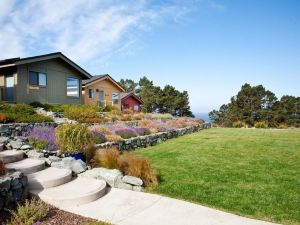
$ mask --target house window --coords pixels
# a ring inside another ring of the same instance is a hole
[[[121,94],[117,93],[112,93],[112,98],[113,104],[119,104],[119,95]]]
[[[80,90],[79,85],[80,84],[79,79],[74,78],[70,77],[68,77],[67,80],[67,96],[72,97],[79,97]]]
[[[137,112],[139,111],[139,106],[140,105],[136,104],[134,106],[134,111]]]
[[[93,98],[94,96],[94,94],[93,89],[88,89],[88,94],[89,98]]]
[[[46,86],[47,84],[47,74],[45,73],[36,72],[32,71],[29,71],[29,85],[40,86]]]

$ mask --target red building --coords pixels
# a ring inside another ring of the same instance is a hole
[[[142,103],[143,103],[141,99],[136,95],[132,92],[128,93],[122,93],[121,96],[121,104],[122,110],[127,109],[129,109],[135,112],[140,112],[141,110]]]

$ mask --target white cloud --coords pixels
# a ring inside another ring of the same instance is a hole
[[[38,0],[19,1],[7,0],[0,0],[0,58],[4,58],[20,56],[24,56],[47,53],[55,51],[61,51],[74,60],[83,63],[93,59],[107,58],[109,56],[127,51],[134,46],[135,40],[138,32],[146,32],[152,29],[153,26],[171,18],[172,20],[177,21],[182,18],[189,11],[179,2],[170,2],[166,4],[155,4],[151,1],[141,0],[88,0]]]

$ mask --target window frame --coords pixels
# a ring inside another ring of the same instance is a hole
[[[114,105],[116,104],[116,105],[120,103],[120,93],[118,92],[113,92],[112,95],[112,101]],[[114,95],[117,95],[118,97],[118,99],[114,99]],[[117,100],[117,104],[116,102],[115,104],[115,100]]]
[[[80,79],[72,76],[68,76],[66,80],[66,93],[67,97],[72,98],[80,98]],[[75,80],[76,80],[79,82],[77,83],[78,85],[77,89],[78,95],[74,96],[76,95],[69,95],[68,92],[68,82],[70,79]]]
[[[47,73],[34,71],[30,70],[29,73],[28,78],[28,82],[30,86],[46,87],[47,85]],[[34,75],[32,74],[36,75],[36,83],[31,83],[31,75]],[[41,81],[40,77],[41,75],[45,75],[45,84],[41,84],[40,81]]]
[[[90,88],[89,90],[88,88],[88,97],[89,99],[93,99],[94,97],[94,90]]]

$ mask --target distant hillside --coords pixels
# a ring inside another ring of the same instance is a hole
[[[206,121],[206,122],[210,122],[210,120],[208,114],[209,113],[194,113],[194,114],[196,118],[200,118]]]

